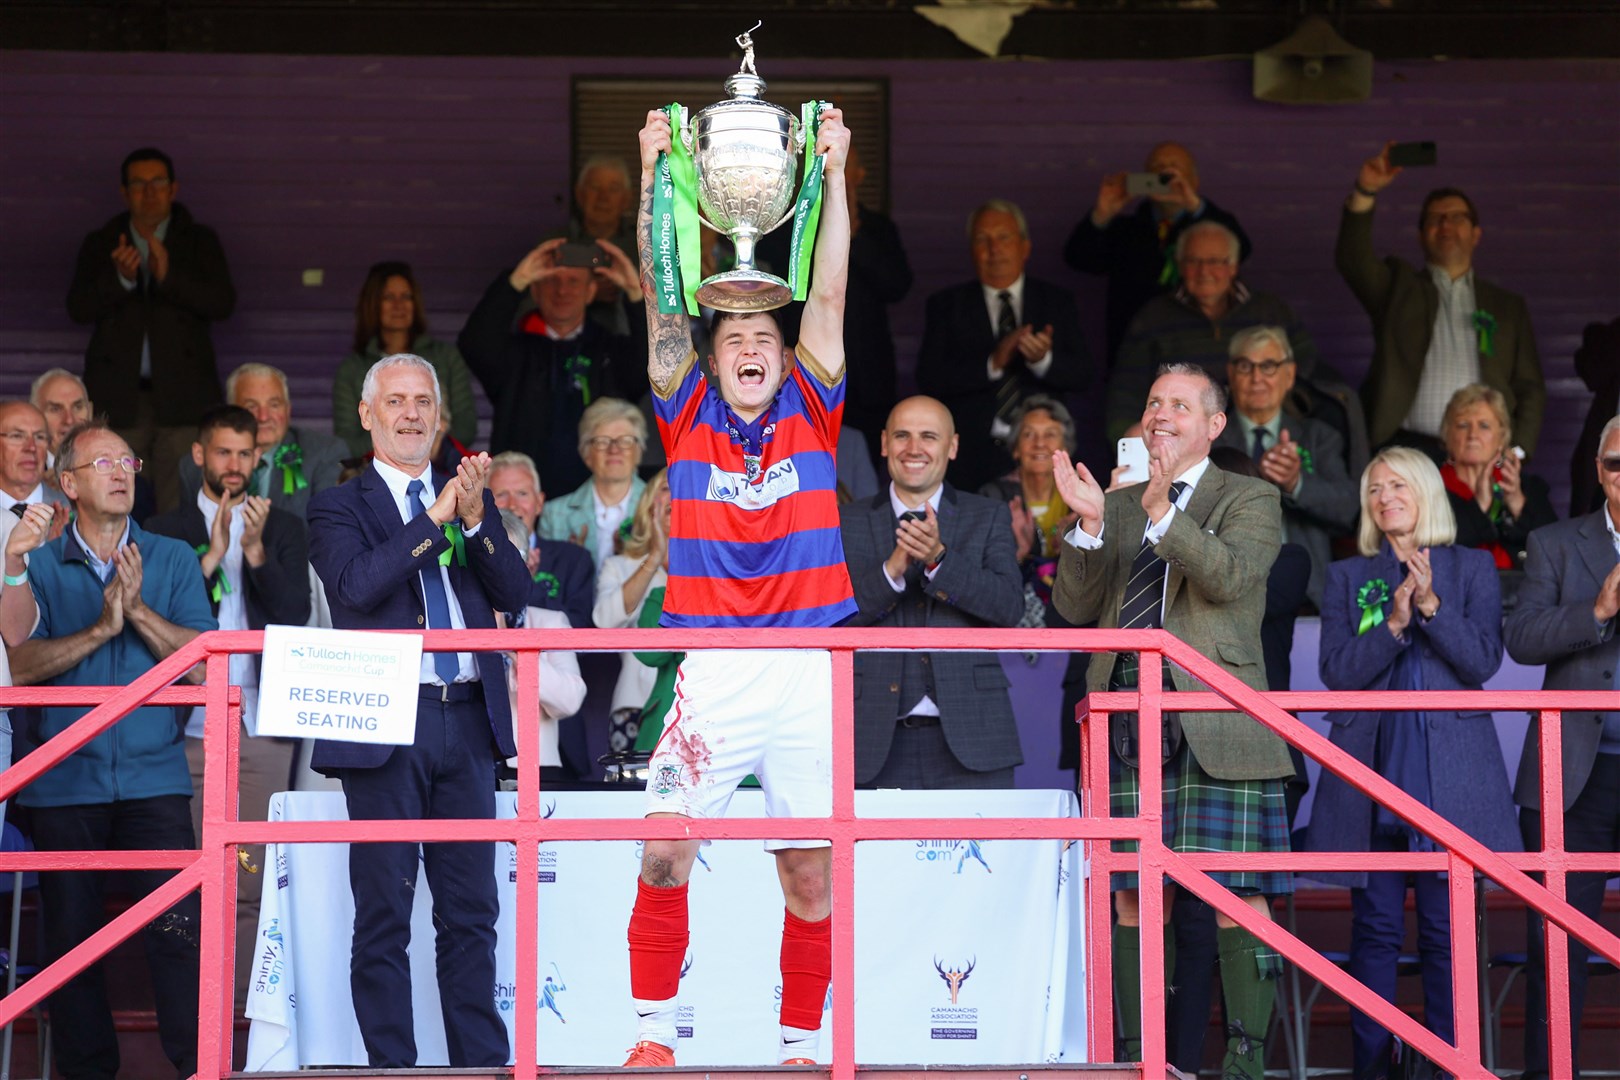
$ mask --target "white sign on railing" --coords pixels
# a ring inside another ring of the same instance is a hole
[[[265,628],[257,717],[257,735],[401,745],[414,742],[423,640],[416,634],[393,634],[273,625]]]

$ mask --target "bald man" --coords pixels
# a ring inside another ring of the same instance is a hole
[[[950,412],[937,399],[919,396],[902,400],[889,414],[880,445],[892,482],[877,496],[840,507],[840,524],[846,558],[859,610],[850,625],[910,627],[1008,627],[1016,625],[1024,609],[1024,592],[1008,508],[1003,502],[959,491],[943,481],[947,467],[958,452],[958,438]],[[995,653],[871,653],[856,656],[856,782],[879,787],[922,788],[1010,788],[1022,756],[1004,674]]]
[[[1094,207],[1074,228],[1063,251],[1066,264],[1080,272],[1107,277],[1107,363],[1113,363],[1131,319],[1148,299],[1175,288],[1180,279],[1172,255],[1179,232],[1196,222],[1213,221],[1223,225],[1240,239],[1242,261],[1251,255],[1251,244],[1235,217],[1201,195],[1199,173],[1193,155],[1181,144],[1166,141],[1151,149],[1142,170],[1166,178],[1165,191],[1142,198],[1131,212],[1125,212],[1133,197],[1126,190],[1126,173],[1113,173],[1103,178]]]

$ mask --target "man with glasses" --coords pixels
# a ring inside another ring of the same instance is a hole
[[[1520,296],[1476,277],[1471,259],[1483,235],[1477,211],[1469,196],[1451,186],[1434,189],[1424,199],[1417,224],[1426,265],[1420,269],[1395,256],[1376,258],[1371,241],[1376,198],[1403,170],[1389,162],[1389,145],[1362,164],[1341,216],[1336,252],[1337,269],[1372,320],[1375,339],[1373,361],[1361,388],[1372,446],[1395,444],[1417,447],[1444,462],[1442,419],[1451,394],[1466,384],[1483,383],[1500,391],[1507,400],[1515,440],[1528,454],[1535,451],[1546,400],[1546,390],[1526,303]]]
[[[23,505],[37,503],[61,504],[65,509],[67,501],[61,493],[43,482],[51,439],[48,422],[40,411],[24,400],[0,401],[0,515],[21,517]],[[10,528],[0,524],[0,544]],[[60,520],[67,519],[64,511]]]
[[[1326,566],[1332,560],[1331,539],[1351,533],[1359,517],[1359,488],[1345,466],[1343,441],[1329,425],[1298,414],[1289,404],[1298,366],[1285,329],[1262,324],[1238,332],[1231,340],[1226,371],[1231,402],[1229,421],[1214,445],[1231,447],[1253,457],[1261,477],[1275,485],[1281,492],[1284,540],[1301,545],[1310,556],[1311,568],[1307,593],[1313,604],[1320,605]]]
[[[123,439],[98,420],[74,428],[64,438],[58,457],[59,482],[77,514],[62,536],[35,549],[26,568],[6,550],[6,591],[28,580],[39,612],[32,638],[10,650],[17,685],[127,686],[203,631],[217,628],[193,551],[183,542],[146,532],[130,518],[135,477],[143,465]],[[135,709],[19,793],[17,802],[31,809],[35,845],[41,851],[128,850],[184,850],[196,847],[190,811],[192,784],[174,708],[148,706]],[[196,1070],[199,898],[191,892],[143,930],[163,1050],[181,1076]],[[95,965],[52,995],[53,1049],[64,1077],[117,1076],[120,1055],[100,965]],[[42,873],[40,883],[47,954],[54,962],[106,923],[101,873]],[[32,751],[86,715],[88,706],[42,707],[18,727],[19,756]],[[173,877],[173,870],[124,871],[139,898]],[[200,664],[185,675],[188,681],[202,682]]]
[[[1518,664],[1546,665],[1544,690],[1616,690],[1615,672],[1620,669],[1620,517],[1620,418],[1617,414],[1602,429],[1595,468],[1604,503],[1595,512],[1536,530],[1529,535],[1525,574],[1515,609],[1506,618],[1503,637],[1507,652]],[[1620,851],[1620,707],[1602,712],[1565,711],[1562,720],[1563,819],[1566,851]],[[1549,1067],[1544,922],[1530,912],[1524,1055],[1526,1080],[1546,1080]],[[1515,801],[1522,807],[1520,825],[1526,851],[1542,848],[1539,720],[1533,720],[1527,732],[1515,788]],[[1587,945],[1572,936],[1569,940],[1569,986],[1573,1036],[1577,1053],[1589,966]],[[1603,903],[1606,875],[1600,872],[1568,875],[1568,899],[1579,910],[1596,921]]]
[[[1197,363],[1216,381],[1223,380],[1231,335],[1247,327],[1263,324],[1283,327],[1291,342],[1300,374],[1309,378],[1318,368],[1316,345],[1282,297],[1250,288],[1237,277],[1243,242],[1238,235],[1218,221],[1200,221],[1181,230],[1173,250],[1182,283],[1173,291],[1147,300],[1129,324],[1110,378],[1107,401],[1107,430],[1110,441],[1120,438],[1131,424],[1139,420],[1141,407],[1161,365],[1183,362]]]
[[[202,411],[222,398],[209,325],[230,316],[237,298],[222,248],[214,230],[195,222],[184,206],[175,202],[180,190],[170,158],[157,148],[141,148],[127,155],[121,167],[121,191],[127,209],[87,236],[81,246],[66,303],[73,321],[95,326],[86,353],[84,380],[90,395],[107,407],[110,422],[138,455],[149,459],[159,510],[168,510],[179,503],[175,465],[187,455]]]

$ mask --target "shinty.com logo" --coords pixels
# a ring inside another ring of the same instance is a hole
[[[977,863],[985,873],[993,873],[984,851],[988,842],[977,840],[920,840],[915,842],[914,861],[933,864],[941,869],[954,870],[955,875],[961,875],[970,860]]]

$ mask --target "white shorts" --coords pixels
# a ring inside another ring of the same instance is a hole
[[[722,818],[739,783],[752,772],[761,783],[769,817],[828,817],[831,812],[831,667],[828,653],[820,651],[732,650],[688,653],[679,668],[668,723],[649,761],[646,813],[677,813],[694,818]],[[765,842],[766,850],[830,846],[824,839]]]

